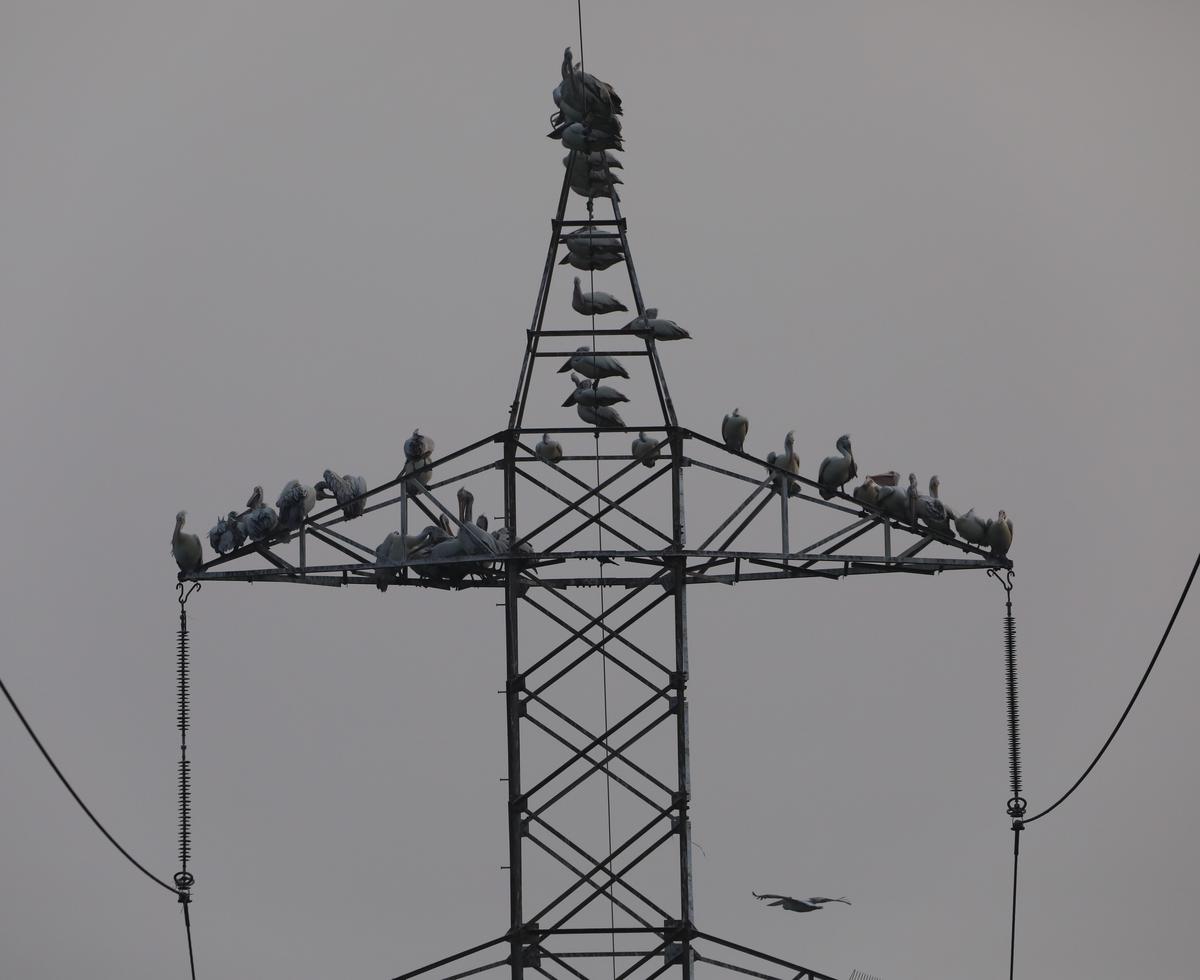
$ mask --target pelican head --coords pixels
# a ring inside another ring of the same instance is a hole
[[[251,510],[256,509],[262,505],[264,495],[264,491],[262,485],[255,485],[251,496],[246,503],[246,507]]]
[[[940,481],[938,476],[935,474],[930,477],[929,486],[930,496],[937,498],[940,485]]]
[[[472,493],[465,487],[461,487],[457,493],[457,497],[459,505],[459,519],[463,524],[471,523],[474,497]]]
[[[176,529],[181,528],[186,519],[187,513],[184,509],[176,513]],[[1002,513],[1001,517],[1003,517]]]
[[[837,440],[836,447],[838,450],[844,453],[848,453],[852,452],[851,443],[851,438],[850,434],[844,434]]]

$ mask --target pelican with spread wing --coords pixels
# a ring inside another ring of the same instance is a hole
[[[780,906],[785,910],[799,913],[820,910],[825,903],[838,902],[849,905],[853,904],[844,897],[837,898],[813,897],[803,899],[773,894],[761,894],[752,892],[753,896],[761,901],[772,900],[768,904],[773,907]]]

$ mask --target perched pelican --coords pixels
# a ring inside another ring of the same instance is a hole
[[[581,122],[573,122],[556,128],[548,135],[552,138],[559,138],[564,146],[571,150],[582,151],[619,150],[623,149],[623,143],[620,135],[611,131],[590,126]]]
[[[361,516],[365,508],[366,502],[362,495],[367,492],[366,480],[360,476],[341,475],[327,468],[323,474],[323,479],[315,484],[316,499],[321,500],[333,498],[342,509],[344,516],[349,519]]]
[[[993,554],[997,556],[1005,556],[1011,546],[1013,535],[1013,523],[1007,516],[1005,510],[1000,510],[997,519],[990,522],[988,529],[988,543]]]
[[[181,531],[186,518],[186,511],[177,512],[171,543],[171,551],[181,572],[193,572],[199,568],[203,560],[202,545],[197,535]]]
[[[601,315],[618,311],[628,311],[626,306],[609,293],[598,291],[583,293],[581,289],[581,279],[577,276],[574,281],[572,304],[574,311],[584,315]]]
[[[904,488],[897,486],[881,486],[879,490],[878,506],[887,516],[910,523],[915,523],[915,507],[919,492],[917,488],[915,474],[910,474],[908,487]]]
[[[874,507],[878,506],[880,495],[880,488],[873,478],[868,476],[863,483],[854,489],[852,496],[861,503]]]
[[[954,529],[951,522],[955,515],[938,497],[938,491],[940,484],[939,476],[933,475],[929,482],[929,495],[920,495],[917,499],[915,509],[916,515],[931,529],[952,537],[954,536]]]
[[[620,252],[601,251],[589,252],[583,252],[568,250],[567,254],[560,260],[559,265],[570,265],[575,268],[583,271],[604,270],[624,260],[624,254]]]
[[[534,446],[533,452],[536,457],[550,464],[556,464],[562,459],[563,451],[561,444],[557,441],[550,439],[549,434],[545,433],[541,441]]]
[[[826,903],[837,902],[849,905],[853,904],[844,897],[837,898],[813,897],[802,899],[770,894],[761,894],[752,892],[753,896],[761,901],[772,899],[768,904],[773,907],[780,906],[785,910],[802,913],[822,909]]]
[[[800,467],[799,458],[794,448],[794,430],[790,430],[785,437],[784,452],[780,454],[773,451],[768,454],[766,461],[769,466],[780,468],[793,475],[798,475]],[[801,494],[800,485],[796,482],[788,479],[788,496],[797,496]],[[781,489],[783,478],[773,470],[772,472],[775,476],[775,489]]]
[[[628,379],[628,372],[617,359],[609,355],[592,353],[590,347],[581,345],[565,364],[559,369],[558,373],[565,373],[569,371],[575,371],[584,376],[595,380],[617,376]]]
[[[583,112],[597,112],[610,117],[614,117],[622,114],[622,101],[610,84],[602,81],[573,64],[572,50],[568,46],[564,52],[564,56],[561,68],[561,100]]]
[[[625,422],[615,408],[605,405],[594,406],[578,402],[576,406],[577,412],[581,420],[588,424],[600,427],[621,428],[625,427]]]
[[[389,584],[397,580],[398,570],[392,567],[410,558],[423,556],[435,541],[444,540],[447,536],[441,526],[429,525],[419,535],[405,537],[400,531],[392,531],[375,550],[376,562],[376,586],[381,591],[386,591]]]
[[[894,470],[883,473],[872,475],[871,479],[880,487],[894,487],[898,486],[900,478],[900,474]]]
[[[658,442],[648,437],[644,431],[639,431],[638,438],[632,442],[632,457],[648,467],[652,467],[659,457]]]
[[[216,524],[209,531],[210,546],[219,554],[225,554],[242,546],[245,540],[246,535],[240,523],[238,513],[230,510],[225,517],[218,518]]]
[[[591,171],[614,169],[623,169],[623,163],[614,153],[607,151],[597,151],[586,154],[587,168]],[[563,157],[564,166],[570,165],[571,155],[569,154]],[[582,154],[576,154],[576,166],[580,166],[579,160],[585,159]]]
[[[965,513],[954,518],[954,524],[960,536],[969,543],[979,545],[984,545],[988,543],[990,519],[982,519],[975,515],[973,507]]]
[[[316,495],[314,488],[294,479],[287,482],[282,490],[276,502],[280,526],[289,531],[298,530],[302,525],[307,515],[315,505]]]
[[[245,538],[252,542],[257,542],[265,540],[273,534],[279,523],[278,515],[274,508],[262,503],[262,487],[255,487],[255,492],[248,502],[248,509],[240,516],[238,524]]]
[[[621,237],[617,233],[590,225],[584,225],[574,231],[562,236],[561,240],[571,251],[582,252],[595,252],[599,251],[618,252],[623,250]]]
[[[659,318],[657,308],[646,308],[644,317],[636,317],[624,326],[622,330],[640,334],[649,334],[656,340],[667,341],[692,338],[686,329],[679,326],[675,321]]]
[[[432,455],[434,448],[434,443],[432,439],[420,433],[418,429],[414,429],[411,437],[405,441],[403,448],[406,460],[420,461]]]
[[[820,464],[817,481],[820,486],[819,493],[823,499],[829,500],[851,480],[857,476],[857,468],[852,452],[850,434],[844,434],[837,440],[836,445],[840,455],[826,457]]]
[[[585,198],[613,198],[615,191],[614,185],[622,182],[618,177],[606,175],[600,179],[593,178],[591,174],[580,175],[576,171],[572,170],[569,177],[569,185],[574,192]]]
[[[563,408],[575,404],[598,406],[605,406],[630,401],[625,395],[610,386],[604,385],[597,385],[573,373],[570,378],[575,385],[575,389],[563,403]]]
[[[744,443],[748,433],[749,421],[747,417],[740,414],[739,410],[736,406],[731,414],[727,414],[724,418],[721,431],[724,444],[729,448],[739,452],[743,451]]]

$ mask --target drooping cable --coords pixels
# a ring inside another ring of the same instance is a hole
[[[75,790],[52,758],[16,703],[4,682],[0,678],[0,689],[30,736],[52,769],[83,811],[111,844],[134,866],[149,879],[170,892],[177,895],[177,889],[151,872],[131,855],[109,832],[101,823]]]

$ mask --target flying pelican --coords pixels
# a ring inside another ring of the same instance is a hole
[[[541,441],[534,446],[533,452],[536,457],[550,464],[556,464],[562,459],[563,451],[561,444],[557,441],[550,439],[549,433],[545,433]]]
[[[574,284],[572,302],[572,306],[575,311],[583,315],[601,315],[618,311],[628,311],[626,306],[609,293],[598,291],[583,293],[581,289],[581,277],[574,277]]]
[[[740,414],[739,410],[736,406],[731,415],[727,414],[724,418],[721,431],[724,444],[735,451],[743,451],[744,444],[749,428],[749,421],[747,417]]]
[[[362,495],[367,492],[366,480],[360,476],[341,475],[327,468],[323,474],[323,479],[314,484],[317,500],[334,498],[348,520],[362,515],[366,502]]]
[[[316,494],[312,486],[301,484],[298,480],[294,479],[287,482],[281,491],[275,505],[278,509],[280,525],[290,531],[299,529],[315,504]]]
[[[691,339],[691,335],[686,329],[679,326],[675,321],[659,318],[657,308],[646,308],[644,316],[635,318],[625,325],[622,330],[640,334],[649,334],[656,340],[667,341],[685,339]]]
[[[558,373],[565,373],[569,371],[577,371],[578,373],[594,380],[617,376],[629,379],[628,372],[617,359],[609,355],[592,353],[590,347],[581,345],[565,364],[559,369]]]
[[[630,401],[625,395],[610,386],[604,385],[597,385],[593,388],[593,383],[573,373],[570,378],[575,385],[575,389],[563,403],[563,408],[575,404],[598,406],[605,406]]]
[[[988,542],[994,555],[1001,556],[1006,555],[1011,545],[1013,536],[1013,523],[1007,516],[1005,510],[1000,510],[997,519],[990,522],[988,529]]]
[[[813,897],[802,899],[785,896],[769,894],[761,894],[752,892],[753,896],[761,901],[772,899],[768,904],[773,907],[779,906],[786,910],[800,913],[821,910],[826,903],[837,902],[849,905],[853,904],[844,897],[837,898]]]
[[[637,439],[633,441],[631,451],[632,457],[648,467],[652,467],[659,456],[657,441],[648,437],[644,431],[639,431]]]
[[[181,572],[193,572],[199,568],[203,560],[202,545],[197,535],[181,531],[186,518],[186,510],[177,512],[171,543],[171,551]]]
[[[823,499],[828,500],[835,496],[836,492],[842,489],[847,482],[857,476],[857,467],[852,452],[850,434],[845,434],[838,439],[836,445],[840,455],[826,457],[820,465],[817,480],[820,486],[819,493]]]
[[[225,517],[219,517],[215,525],[209,532],[209,541],[213,550],[220,554],[224,554],[241,547],[245,540],[245,533],[241,525],[236,511],[229,511]]]
[[[990,519],[982,519],[975,515],[973,507],[964,514],[954,517],[954,523],[959,535],[970,544],[983,545],[988,544],[989,528],[992,522]]]
[[[798,475],[800,467],[799,458],[794,448],[794,430],[790,430],[785,437],[784,452],[780,454],[773,451],[768,454],[766,461],[769,466],[780,468],[793,475]],[[799,496],[801,492],[799,483],[788,479],[788,496]],[[772,470],[775,477],[775,484],[777,490],[781,487],[783,478]]]

